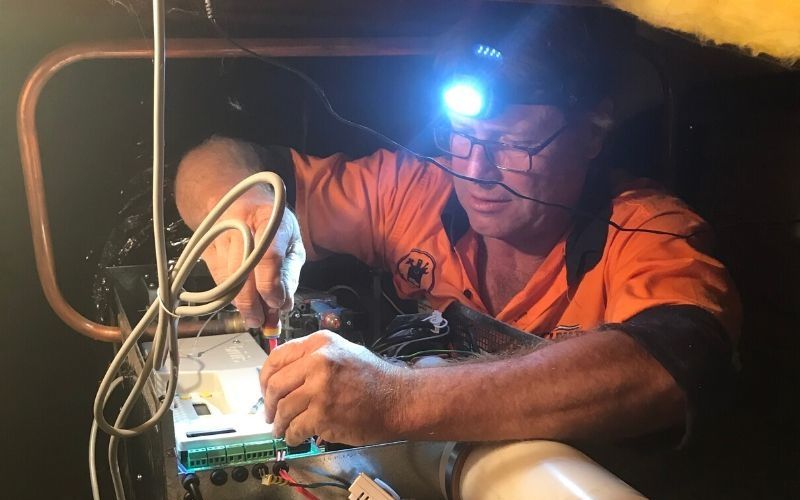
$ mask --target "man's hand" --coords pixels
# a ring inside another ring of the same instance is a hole
[[[274,435],[284,436],[288,445],[297,445],[308,437],[316,435],[327,441],[357,445],[389,441],[397,438],[396,423],[402,418],[398,401],[401,383],[408,369],[392,365],[372,354],[365,348],[352,343],[329,331],[321,331],[303,338],[289,341],[272,352],[261,370],[261,385],[264,395],[266,420],[274,424]]]
[[[186,154],[180,163],[175,182],[175,199],[179,213],[189,227],[195,230],[223,196],[238,183],[254,173],[267,169],[270,165],[264,165],[253,145],[243,141],[221,137],[213,137]],[[296,217],[287,209],[272,244],[262,260],[248,278],[234,303],[242,314],[248,327],[276,326],[279,311],[290,309],[298,283],[301,268],[305,261],[305,253]],[[244,222],[250,229],[256,240],[262,235],[271,214],[273,194],[263,186],[250,188],[226,210],[221,219],[236,219]],[[239,233],[226,230],[207,248],[203,256],[215,281],[219,284],[241,266],[243,258],[243,242]]]
[[[305,261],[305,251],[300,234],[299,225],[293,213],[286,209],[278,230],[268,250],[258,265],[248,277],[241,291],[234,301],[234,305],[238,308],[248,327],[276,326],[279,312],[289,310],[293,307],[293,297],[298,285],[300,271]],[[240,235],[232,230],[221,234],[206,250],[203,256],[215,281],[219,284],[230,275],[241,265],[243,256],[243,242]],[[267,203],[248,200],[239,200],[227,210],[222,219],[236,218],[246,223],[257,240],[264,231],[273,207]]]

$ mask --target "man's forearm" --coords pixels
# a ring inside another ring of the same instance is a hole
[[[396,430],[400,438],[426,440],[495,440],[533,438],[568,439],[609,439],[639,434],[676,424],[681,421],[685,405],[683,394],[667,371],[624,332],[606,331],[588,334],[552,345],[525,355],[487,362],[409,371],[398,389],[396,420]]]

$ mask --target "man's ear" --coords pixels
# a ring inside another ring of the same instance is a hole
[[[587,113],[587,117],[589,122],[589,127],[586,151],[586,158],[589,160],[596,158],[601,152],[605,139],[613,124],[613,102],[609,98],[604,98],[595,106],[593,110]]]

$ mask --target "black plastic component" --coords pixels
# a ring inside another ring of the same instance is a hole
[[[266,464],[262,463],[254,465],[251,470],[251,474],[255,479],[260,480],[267,474],[270,472]]]
[[[327,452],[344,450],[353,448],[353,446],[348,445],[340,443],[325,443],[325,451]]]
[[[213,484],[217,486],[221,486],[225,484],[228,480],[228,476],[227,472],[223,469],[216,469],[210,473],[210,479]]]
[[[289,467],[286,461],[278,461],[273,464],[272,469],[272,474],[279,477],[281,469],[282,470],[287,472],[289,471]]]
[[[231,473],[232,479],[238,482],[243,482],[247,480],[249,476],[248,470],[245,467],[239,466],[233,469]]]
[[[310,452],[311,448],[311,443],[309,439],[299,445],[295,446],[288,446],[288,454],[290,455],[297,454],[306,453]]]

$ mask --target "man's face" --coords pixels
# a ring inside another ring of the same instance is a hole
[[[500,114],[489,119],[476,119],[452,115],[450,119],[453,130],[480,139],[527,147],[536,147],[566,125],[562,133],[544,149],[532,158],[530,172],[502,171],[489,162],[482,146],[475,145],[469,158],[452,158],[452,167],[455,171],[475,178],[500,181],[522,194],[545,201],[570,206],[576,205],[583,187],[588,161],[599,153],[599,141],[588,119],[580,118],[568,123],[565,115],[557,107],[542,105],[510,105]],[[569,215],[566,211],[516,197],[498,185],[484,185],[456,178],[454,182],[457,195],[469,218],[471,227],[481,236],[519,243],[551,235],[553,231],[564,231],[569,223]]]

